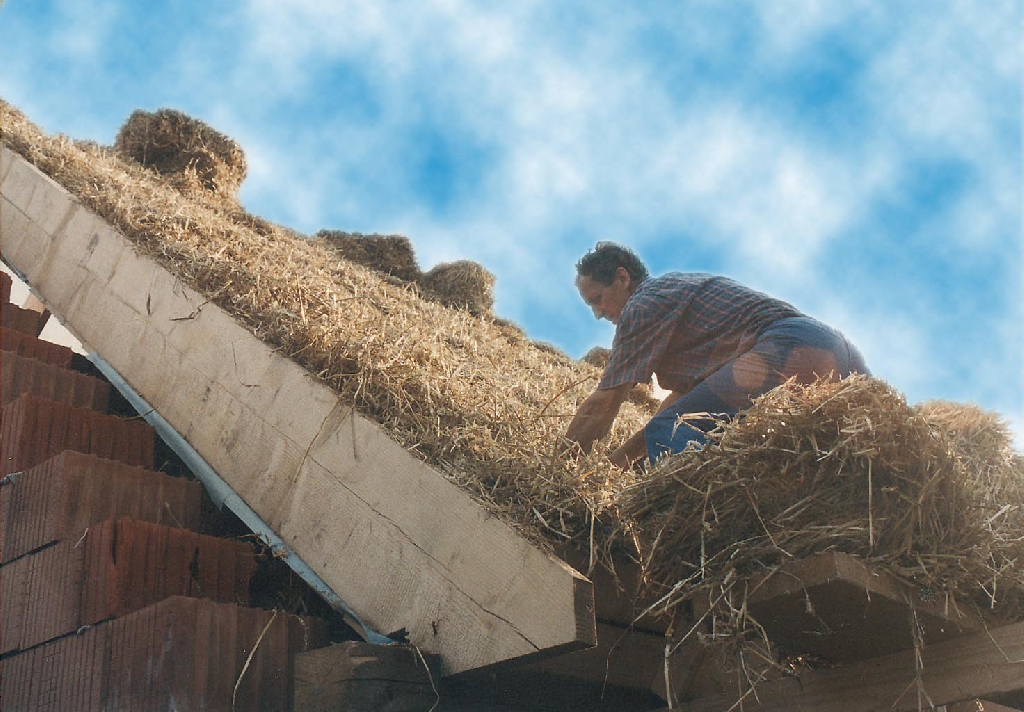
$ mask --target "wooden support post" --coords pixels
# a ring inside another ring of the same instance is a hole
[[[984,621],[970,609],[959,609],[948,601],[849,555],[838,552],[826,552],[787,563],[776,571],[748,582],[747,604],[751,614],[763,627],[773,644],[786,646],[788,650],[819,655],[833,662],[850,661],[876,657],[912,647],[914,639],[912,628],[915,624],[927,645],[983,629]]]
[[[423,655],[413,647],[404,645],[382,646],[359,642],[346,642],[297,655],[295,661],[295,696],[294,709],[306,712],[374,712],[385,709],[389,712],[417,712],[430,709],[439,701],[440,659],[432,654]]]
[[[944,712],[1020,712],[1019,708],[1008,707],[1008,706],[984,700],[976,699],[962,702],[946,706]],[[936,712],[943,712],[941,709]]]
[[[850,663],[837,668],[811,671],[799,676],[757,686],[757,695],[748,694],[743,703],[743,710],[769,712],[854,712],[883,709],[912,710],[956,703],[967,700],[992,698],[1006,701],[1024,699],[1024,622],[925,646],[921,651],[920,671],[916,673],[915,650],[909,650],[873,659]],[[735,695],[694,700],[679,707],[687,712],[716,712],[730,708],[737,699]]]

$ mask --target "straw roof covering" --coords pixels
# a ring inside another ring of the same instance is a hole
[[[416,281],[421,275],[412,244],[408,237],[400,235],[359,234],[333,230],[320,230],[316,235],[317,239],[323,240],[329,248],[334,250],[343,258],[405,281]]]
[[[469,260],[460,260],[450,263],[441,263],[422,275],[418,282],[430,296],[434,296],[442,303],[452,308],[463,309],[474,315],[483,316],[492,314],[493,306],[493,288],[496,280],[495,276],[480,264]]]
[[[311,240],[250,215],[221,194],[183,195],[155,174],[98,147],[80,146],[63,136],[46,136],[13,107],[2,103],[2,139],[177,275],[247,325],[254,333],[334,388],[344,402],[383,425],[397,441],[474,496],[481,504],[542,546],[570,542],[595,551],[632,555],[645,567],[643,595],[661,597],[656,610],[668,613],[689,596],[737,590],[734,583],[788,559],[832,548],[854,554],[963,600],[994,607],[1013,617],[1021,613],[1024,526],[1021,458],[1011,448],[1007,429],[998,418],[968,405],[932,404],[912,406],[882,381],[856,377],[839,383],[789,384],[759,398],[744,417],[720,425],[704,448],[665,458],[647,473],[622,473],[608,463],[601,445],[585,458],[560,454],[560,438],[575,410],[598,383],[600,368],[538,348],[514,325],[490,316],[493,277],[481,265],[435,268],[416,284],[404,284],[342,257],[322,240]],[[419,288],[438,290],[447,269],[454,289],[476,280],[457,310],[423,298]],[[619,442],[646,423],[648,408],[627,401],[608,442]],[[736,609],[723,605],[716,614],[736,620]]]
[[[235,198],[247,172],[247,163],[241,147],[233,140],[199,120],[178,111],[164,108],[152,113],[139,110],[133,112],[120,129],[113,148],[122,155],[167,176],[170,183],[184,192],[199,190],[213,191],[227,198]]]
[[[537,543],[589,537],[593,515],[615,479],[625,477],[596,453],[582,463],[555,455],[555,448],[572,414],[597,383],[598,371],[539,349],[508,323],[481,317],[422,298],[416,285],[394,284],[368,268],[344,259],[319,240],[309,240],[241,211],[236,202],[211,194],[184,196],[157,175],[104,149],[77,146],[69,137],[45,135],[15,108],[3,103],[3,141],[56,180],[184,282],[204,293],[265,341],[306,368],[337,391],[343,400],[385,427],[398,442],[428,462]],[[644,424],[643,412],[628,404],[618,421],[612,438],[620,440]],[[434,273],[450,272],[452,282],[494,283],[481,266],[463,265]]]
[[[648,585],[660,596],[659,609],[669,611],[685,598],[700,594],[714,605],[719,630],[732,624],[738,633],[751,632],[754,622],[744,619],[744,581],[794,559],[829,550],[845,552],[879,564],[929,590],[1015,618],[1024,614],[1024,460],[1012,449],[1009,431],[999,418],[974,407],[949,403],[909,406],[897,392],[879,380],[856,376],[840,382],[789,383],[758,398],[742,418],[720,426],[703,449],[691,449],[661,461],[648,478],[625,488],[616,499],[620,519],[643,563]]]

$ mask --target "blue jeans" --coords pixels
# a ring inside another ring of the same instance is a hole
[[[666,453],[682,451],[691,442],[703,445],[705,432],[715,424],[709,417],[676,424],[681,415],[706,413],[719,417],[731,417],[750,405],[753,398],[765,393],[794,376],[800,383],[811,383],[819,376],[839,379],[855,372],[870,375],[861,353],[838,331],[810,317],[793,317],[778,321],[763,332],[750,350],[722,366],[650,421],[645,428],[645,440],[650,463]]]

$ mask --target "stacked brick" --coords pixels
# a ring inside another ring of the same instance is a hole
[[[0,642],[0,653],[24,650],[106,620],[132,612],[174,595],[201,597],[228,603],[248,603],[249,587],[256,566],[251,545],[200,535],[188,530],[129,519],[109,520],[88,528],[80,540],[66,539],[31,556],[20,557],[4,566],[0,589],[0,614],[4,622],[4,634]]]
[[[283,613],[190,598],[172,597],[137,612],[59,640],[3,662],[3,698],[5,710],[131,710],[136,712],[260,710],[278,712],[292,708],[294,658],[297,654],[326,644],[326,632],[321,622]]]
[[[4,358],[13,353],[47,363],[63,367],[70,366],[74,352],[67,347],[36,338],[26,333],[0,326],[0,348],[4,353]]]
[[[50,317],[49,312],[38,312],[33,310],[21,308],[9,303],[5,303],[0,314],[0,323],[4,327],[25,333],[37,337],[42,331]]]
[[[152,426],[142,420],[131,420],[101,413],[85,408],[77,408],[29,393],[24,393],[3,408],[0,435],[4,444],[3,455],[0,459],[0,475],[22,471],[66,450],[88,453],[127,464],[153,468],[154,434]]]
[[[25,393],[31,393],[76,407],[101,411],[107,409],[109,397],[109,385],[100,379],[14,353],[6,353],[0,363],[0,405],[6,405]]]
[[[19,474],[0,490],[0,523],[2,535],[0,542],[0,562],[4,563],[58,541],[80,537],[89,527],[109,519],[128,517],[138,520],[192,529],[198,528],[201,492],[199,483],[91,455],[67,450]]]
[[[326,623],[280,612],[247,608],[256,562],[251,544],[198,534],[201,490],[199,483],[153,471],[155,432],[144,420],[119,418],[106,413],[110,387],[105,381],[70,370],[71,350],[37,339],[44,318],[32,320],[8,303],[10,283],[4,274],[0,355],[0,450],[0,707],[5,710],[289,710],[292,703],[294,655],[327,644]]]

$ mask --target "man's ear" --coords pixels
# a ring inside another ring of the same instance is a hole
[[[625,287],[630,287],[632,281],[630,276],[628,272],[625,267],[620,266],[616,270],[615,276],[616,280],[621,280]]]

